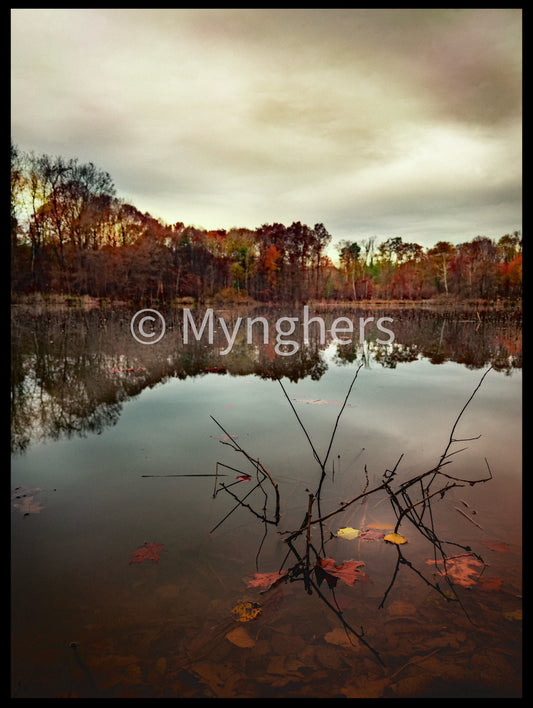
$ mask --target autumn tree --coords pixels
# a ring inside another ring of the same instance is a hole
[[[262,301],[296,302],[327,297],[423,299],[440,293],[460,298],[520,298],[522,282],[522,238],[518,231],[503,235],[497,242],[482,236],[455,246],[445,240],[426,250],[395,235],[376,245],[376,237],[339,243],[339,267],[332,264],[326,252],[332,238],[322,222],[311,227],[301,222],[264,224],[254,230],[242,228],[207,230],[179,222],[169,225],[117,198],[111,176],[91,163],[24,152],[11,145],[11,259],[13,292],[32,290],[42,292],[85,293],[99,297],[121,297],[134,300],[170,300],[186,296],[202,301],[230,288]]]
[[[351,285],[353,299],[357,301],[356,284],[356,280],[361,277],[361,273],[363,265],[360,260],[361,248],[357,242],[350,242],[346,240],[339,243],[339,257],[342,269]]]
[[[445,294],[449,295],[448,276],[449,265],[455,255],[455,248],[450,242],[444,241],[439,241],[436,245],[428,250],[429,259],[435,275],[435,279],[438,287],[443,289]]]

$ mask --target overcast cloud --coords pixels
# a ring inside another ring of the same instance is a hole
[[[335,240],[398,237],[430,246],[443,239],[458,243],[482,235],[494,238],[521,228],[522,100],[521,9],[326,10],[128,9],[12,9],[12,139],[21,149],[90,161],[110,173],[120,197],[168,223],[180,221],[206,228],[257,227],[264,223],[323,222]]]

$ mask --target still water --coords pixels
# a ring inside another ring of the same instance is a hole
[[[238,336],[227,355],[217,327],[212,341],[183,342],[181,311],[168,312],[166,338],[149,347],[131,337],[129,310],[12,310],[11,605],[13,697],[360,697],[519,696],[521,692],[521,402],[521,325],[513,316],[404,310],[393,311],[394,343],[378,344],[379,331],[369,331],[367,340],[341,344],[330,340],[332,317],[369,314],[323,312],[328,336],[305,341],[297,330],[298,349],[291,357],[278,354],[274,342],[255,343]],[[318,558],[331,558],[340,569],[358,568],[349,584],[347,575],[324,579],[314,568]],[[289,573],[271,587],[249,585],[281,570]],[[427,476],[447,449],[445,476]],[[401,544],[384,540],[395,529],[406,542]],[[225,311],[223,317],[234,322],[239,313]],[[411,508],[397,526],[398,510]],[[352,539],[337,532],[355,528]],[[281,312],[262,313],[273,321]]]

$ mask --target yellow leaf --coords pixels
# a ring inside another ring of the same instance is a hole
[[[254,619],[260,614],[261,610],[261,606],[257,603],[248,601],[237,604],[232,610],[232,614],[235,620],[242,622],[246,622],[250,621]]]
[[[406,543],[407,543],[407,541],[404,537],[394,532],[384,536],[384,540],[390,543],[396,544],[399,545]]]
[[[336,536],[350,540],[357,538],[360,534],[360,530],[349,527],[345,527],[338,530]]]

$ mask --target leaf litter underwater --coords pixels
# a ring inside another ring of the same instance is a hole
[[[214,497],[225,495],[235,503],[209,539],[186,551],[170,538],[155,538],[124,548],[120,582],[110,583],[106,572],[96,572],[89,586],[62,606],[62,615],[36,633],[29,614],[14,634],[13,697],[127,697],[242,698],[313,697],[336,698],[467,697],[515,697],[520,695],[521,601],[516,544],[485,532],[486,520],[467,503],[454,498],[443,514],[436,508],[453,486],[464,486],[448,475],[435,492],[430,525],[421,520],[431,492],[428,477],[425,500],[416,499],[406,482],[393,489],[397,469],[389,470],[378,488],[367,489],[328,515],[315,506],[321,494],[299,489],[309,501],[308,512],[278,517],[274,491],[279,487],[259,461],[249,456],[233,434],[218,440],[242,458],[234,466],[218,466]],[[26,516],[47,511],[44,490],[27,488],[25,500],[14,496],[13,509]],[[436,517],[450,537],[443,541],[433,533]],[[71,622],[75,613],[84,613],[84,624]],[[61,640],[75,624],[76,636]],[[261,559],[252,573],[250,559]],[[253,503],[253,489],[262,499]],[[460,519],[461,535],[454,534]]]

